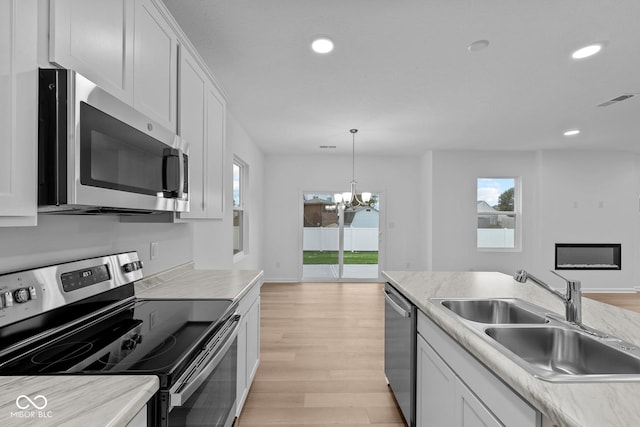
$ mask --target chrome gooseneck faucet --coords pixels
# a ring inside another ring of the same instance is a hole
[[[525,283],[528,279],[547,290],[561,299],[565,305],[565,316],[567,321],[574,324],[582,325],[581,302],[581,282],[576,280],[569,280],[552,270],[549,271],[562,279],[566,282],[566,293],[562,294],[534,276],[528,273],[525,270],[521,269],[515,272],[514,277],[515,280],[521,283]]]

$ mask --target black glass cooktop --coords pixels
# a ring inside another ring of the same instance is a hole
[[[232,302],[227,300],[135,300],[111,314],[89,324],[75,327],[73,331],[61,335],[54,339],[45,339],[35,343],[0,362],[0,375],[34,375],[72,373],[94,374],[107,373],[149,373],[161,376],[161,382],[171,382],[169,377],[190,361],[190,357],[212,337],[228,312]]]

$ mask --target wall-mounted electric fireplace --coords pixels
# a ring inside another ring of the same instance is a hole
[[[573,243],[569,244],[565,243],[555,245],[555,270],[621,270],[621,244],[593,244]]]

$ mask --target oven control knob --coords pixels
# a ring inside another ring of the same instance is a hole
[[[128,273],[142,269],[143,265],[142,261],[133,261],[122,266],[123,272]]]
[[[9,307],[13,306],[13,294],[9,291],[4,293],[4,307]]]
[[[121,347],[122,350],[133,350],[137,345],[136,341],[134,339],[128,338],[122,342]]]
[[[15,303],[24,303],[28,301],[30,293],[28,289],[26,288],[22,288],[15,290],[13,294],[14,298]]]
[[[142,335],[138,333],[136,333],[130,338],[135,341],[136,344],[140,344],[142,341]]]

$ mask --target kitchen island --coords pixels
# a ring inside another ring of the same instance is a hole
[[[640,413],[637,402],[640,392],[640,382],[572,383],[553,383],[535,378],[481,336],[479,331],[470,327],[456,315],[441,305],[431,302],[429,298],[518,298],[540,306],[556,313],[564,313],[564,306],[560,300],[538,286],[529,283],[521,284],[508,275],[492,272],[426,272],[388,271],[382,275],[432,321],[545,417],[544,425],[593,427],[612,426],[631,426],[640,425]],[[632,343],[640,344],[640,314],[583,298],[583,322],[589,326]]]

